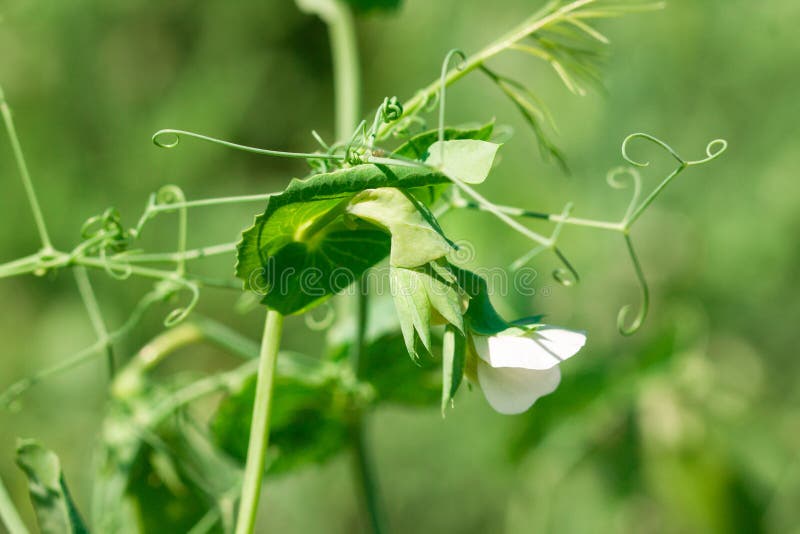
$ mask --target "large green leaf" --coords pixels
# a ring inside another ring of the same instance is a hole
[[[40,530],[43,534],[76,534],[89,533],[69,494],[63,475],[60,462],[56,454],[44,447],[35,440],[20,440],[17,445],[17,464],[28,476],[30,497],[34,507]]]
[[[391,187],[405,190],[447,182],[447,177],[428,169],[404,166],[380,167],[368,164],[312,176],[304,180],[293,180],[284,192],[271,197],[263,214],[257,217],[253,226],[245,231],[238,247],[236,274],[244,283],[244,288],[263,294],[262,302],[284,314],[299,313],[341,290],[388,254],[390,249],[390,236],[377,226],[348,216],[346,210],[348,203],[356,194],[368,189]]]

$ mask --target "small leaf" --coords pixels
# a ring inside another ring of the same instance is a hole
[[[462,291],[454,281],[449,281],[436,275],[439,273],[430,266],[437,264],[433,261],[426,271],[418,272],[417,275],[427,295],[429,301],[434,311],[439,313],[448,323],[454,325],[459,331],[464,332],[463,308],[462,303],[464,300]]]
[[[416,271],[397,267],[390,267],[390,287],[394,300],[402,332],[409,355],[415,359],[419,358],[416,348],[415,340],[419,338],[425,348],[430,352],[430,302],[422,284],[417,275]]]
[[[496,153],[500,146],[499,144],[476,140],[453,140],[434,143],[429,149],[429,156],[426,163],[441,170],[445,175],[469,184],[480,184],[486,179],[492,167]]]
[[[56,454],[45,448],[37,440],[20,440],[17,445],[17,464],[26,473],[29,483],[29,494],[35,510],[40,530],[43,534],[80,534],[89,532],[71,498],[64,479],[60,462]]]
[[[465,363],[466,337],[452,325],[448,325],[445,329],[443,341],[442,358],[443,365],[442,372],[442,394],[441,405],[442,415],[444,416],[447,406],[453,399],[461,383],[463,376]]]
[[[436,263],[432,263],[427,266],[415,269],[407,269],[392,267],[390,271],[390,286],[402,332],[405,340],[409,355],[416,360],[419,356],[416,350],[416,340],[419,339],[428,352],[431,353],[431,340],[430,325],[438,317],[463,332],[464,324],[462,304],[463,300],[461,291],[457,284],[444,280],[436,274],[436,270],[431,266]],[[447,272],[442,266],[436,266],[440,270]]]

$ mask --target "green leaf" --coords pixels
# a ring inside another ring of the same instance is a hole
[[[463,306],[466,296],[461,289],[455,282],[455,278],[451,272],[436,262],[431,262],[425,270],[420,270],[417,275],[432,307],[434,312],[438,313],[447,323],[451,324],[463,333],[464,329]]]
[[[368,342],[359,361],[359,380],[369,385],[374,392],[372,402],[376,405],[386,404],[407,406],[428,407],[436,405],[441,397],[441,368],[439,362],[430,357],[422,357],[415,361],[409,359],[404,339],[399,331],[385,333]],[[351,350],[351,343],[339,345],[331,356],[338,361],[346,362]],[[432,331],[431,340],[434,352],[441,348],[441,337]]]
[[[438,130],[434,129],[416,135],[400,146],[393,152],[393,156],[403,158],[423,161],[427,158],[429,149],[431,145],[438,141]],[[489,141],[493,132],[494,122],[489,122],[481,127],[472,129],[466,128],[455,128],[449,127],[444,129],[444,140],[471,139]]]
[[[363,191],[355,196],[347,207],[347,213],[387,229],[391,235],[390,265],[398,267],[413,268],[443,257],[452,250],[452,246],[441,234],[438,224],[434,227],[420,212],[419,207],[401,191],[395,188],[377,188]]]
[[[408,353],[414,360],[419,359],[419,355],[416,349],[416,342],[418,338],[430,354],[431,347],[430,338],[430,302],[416,271],[397,267],[390,267],[390,288],[393,296],[398,317]]]
[[[319,361],[316,369],[306,369],[302,376],[288,376],[280,374],[276,377],[270,425],[270,444],[266,468],[268,474],[273,475],[285,472],[307,464],[326,461],[348,445],[347,415],[351,401],[348,391],[338,379],[337,364]],[[243,463],[246,459],[248,439],[252,417],[256,376],[245,382],[241,389],[222,401],[211,423],[211,428],[217,443],[221,448]]]
[[[465,336],[452,325],[448,325],[445,329],[443,340],[442,359],[442,392],[441,405],[442,415],[444,415],[448,404],[452,401],[462,381],[465,364],[466,340]]]
[[[391,187],[405,190],[448,182],[446,177],[429,169],[401,166],[383,167],[367,164],[313,176],[304,180],[293,180],[285,191],[270,198],[264,213],[257,217],[253,226],[244,231],[237,253],[236,276],[243,281],[245,290],[253,290],[263,295],[262,303],[284,314],[300,313],[345,288],[370,267],[383,259],[390,251],[390,236],[379,227],[346,214],[349,200],[364,190]]]
[[[368,309],[366,344],[359,360],[358,379],[374,392],[372,402],[376,404],[391,404],[409,406],[432,406],[439,402],[441,395],[441,364],[433,358],[423,357],[413,361],[409,358],[404,339],[399,328],[399,324],[392,297],[386,294],[372,296]],[[328,333],[329,357],[336,362],[348,362],[356,334],[356,325],[351,314],[342,314]],[[432,352],[438,354],[442,345],[441,335],[431,331]]]
[[[37,440],[20,440],[17,445],[16,462],[28,477],[30,497],[34,507],[40,531],[44,534],[80,534],[89,532],[71,498],[64,479],[60,462],[56,454],[45,448]]]
[[[429,156],[425,163],[441,170],[445,175],[469,184],[479,184],[485,181],[492,167],[496,153],[501,145],[486,141],[463,139],[465,140],[436,141],[429,149]]]

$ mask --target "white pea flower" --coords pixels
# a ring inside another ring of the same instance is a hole
[[[515,328],[490,337],[472,335],[473,345],[478,357],[476,361],[477,380],[489,404],[497,411],[503,414],[519,414],[530,408],[538,398],[551,393],[557,388],[561,377],[558,365],[578,352],[586,342],[585,333],[545,325],[531,332]]]

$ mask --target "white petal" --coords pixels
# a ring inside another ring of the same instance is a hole
[[[587,337],[584,333],[552,327],[543,327],[527,335],[521,336],[500,335],[491,337],[473,336],[474,346],[480,358],[493,367],[498,368],[518,368],[534,370],[544,370],[552,368],[577,353],[584,345]]]
[[[516,414],[524,412],[532,406],[537,399],[554,391],[560,382],[560,370],[557,366],[547,370],[533,370],[513,368],[494,368],[479,360],[477,373],[479,383],[489,404],[497,411],[502,414]]]

